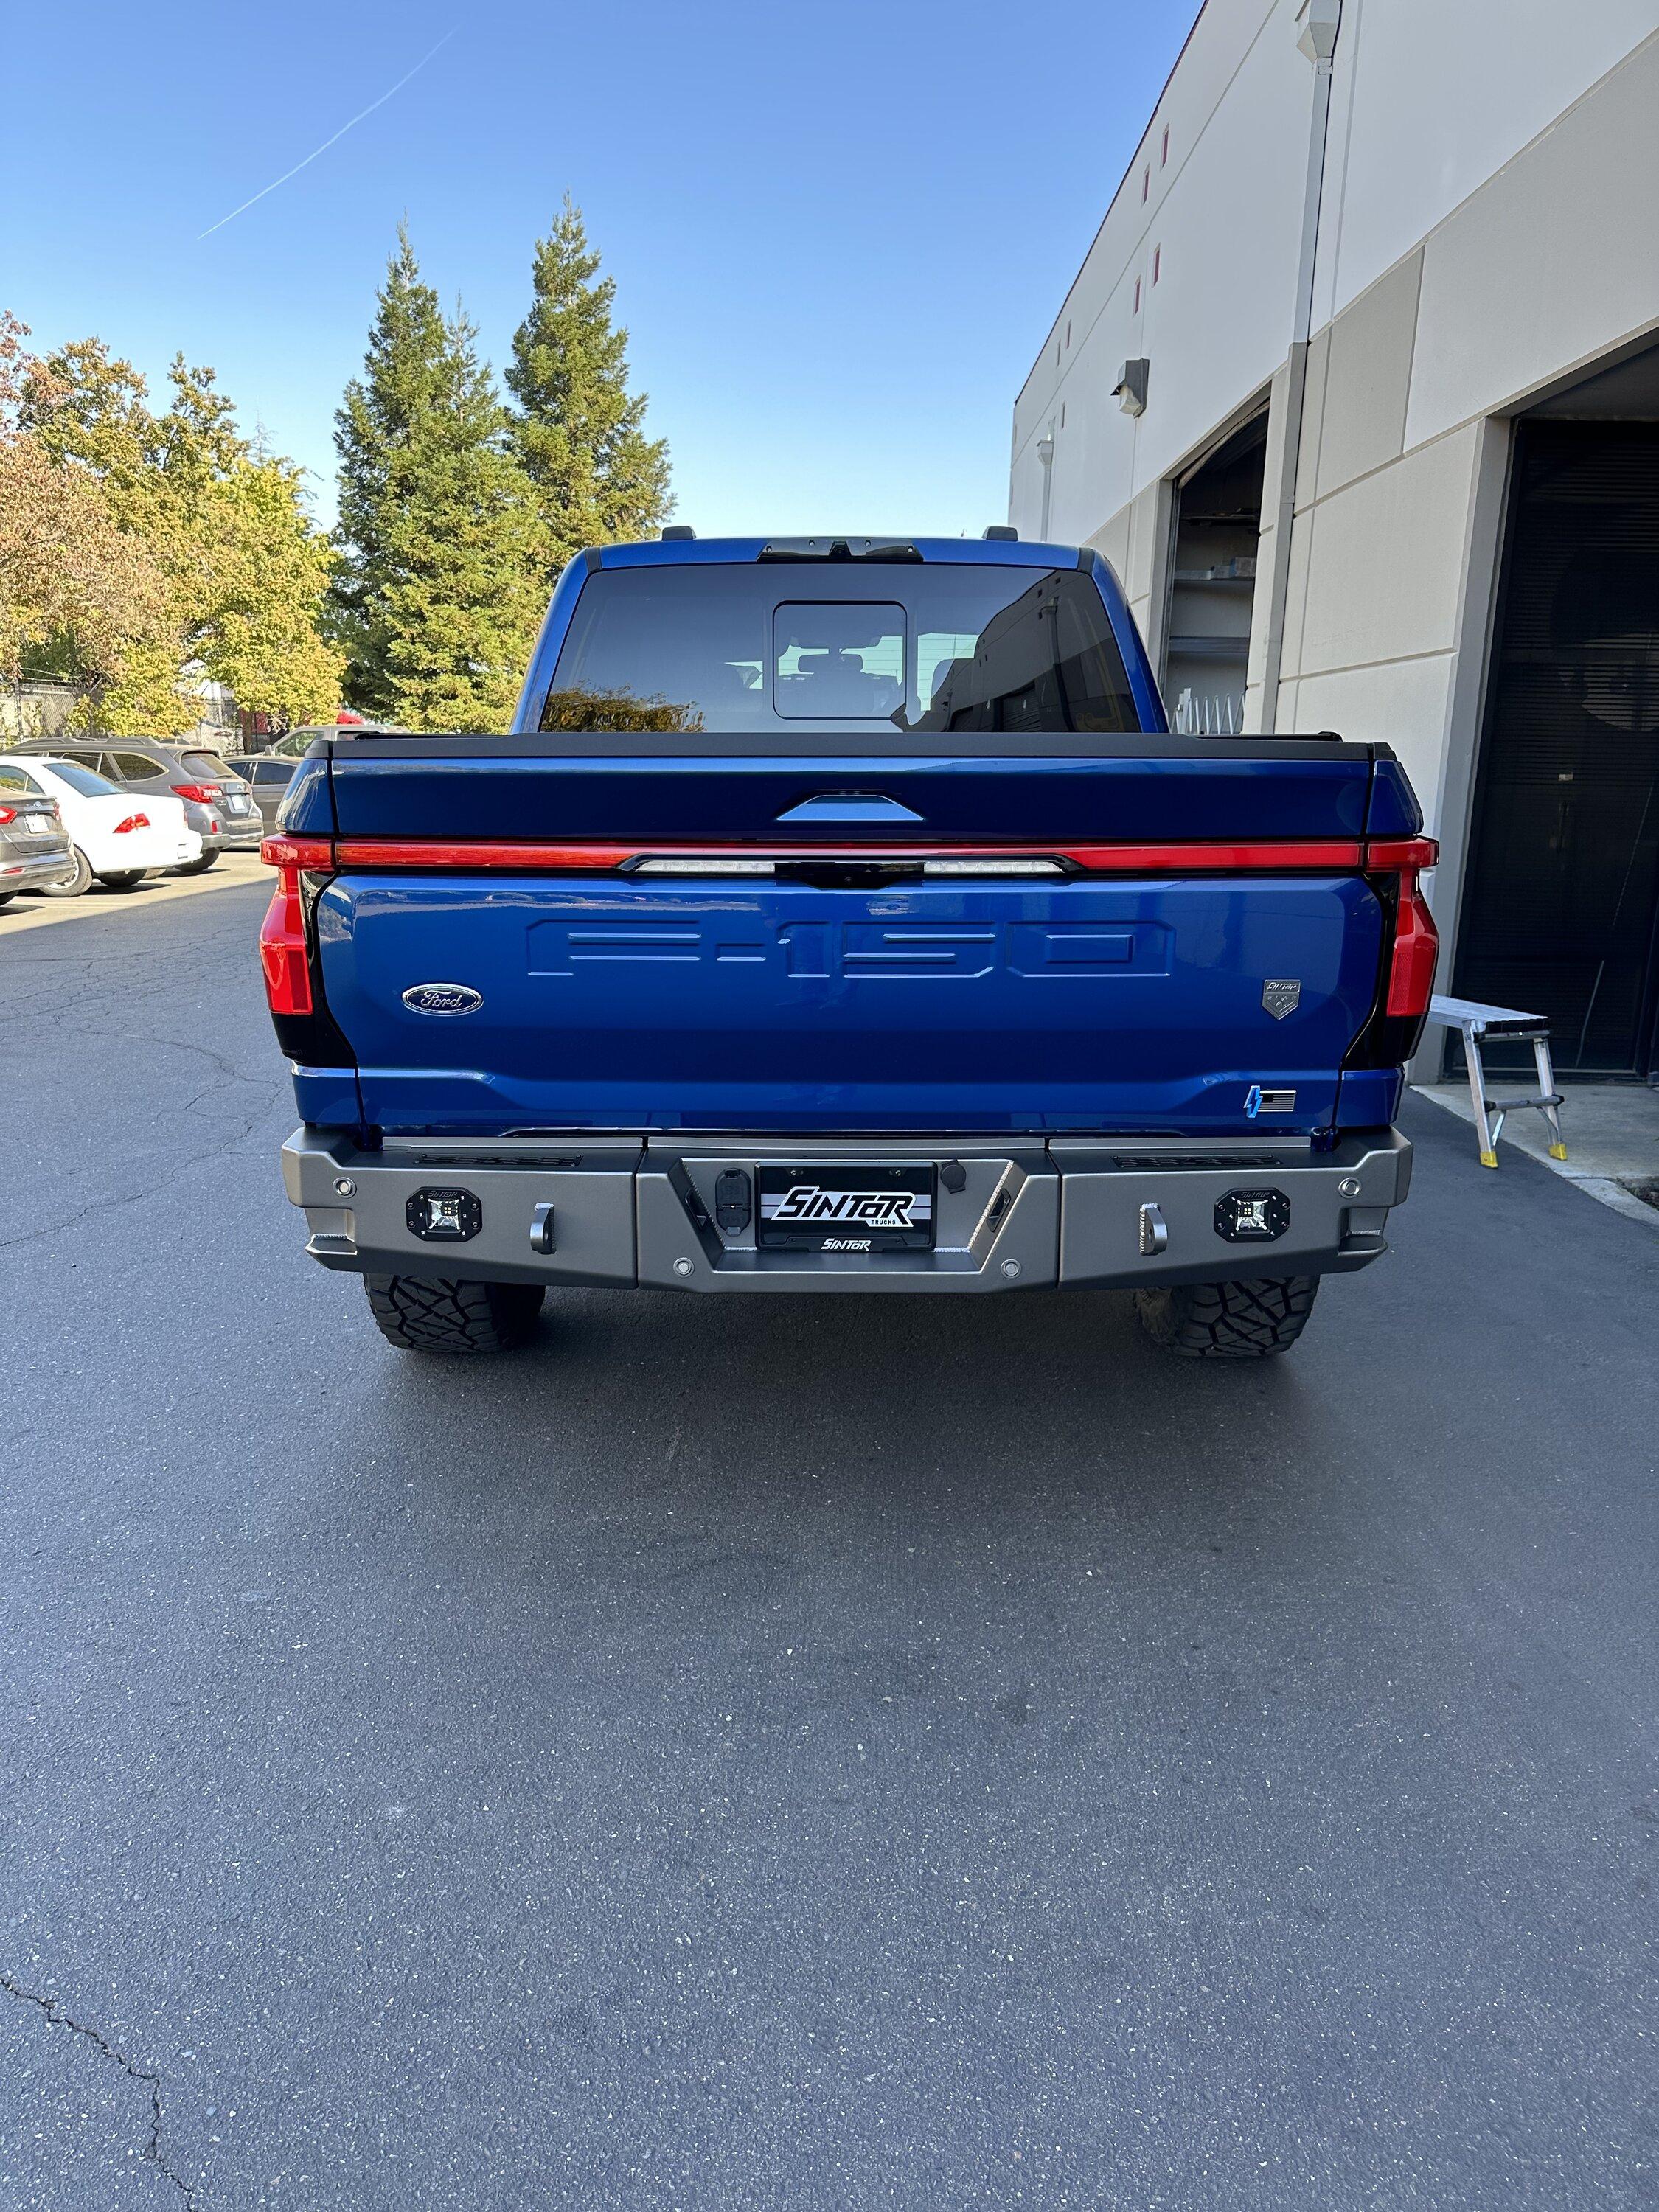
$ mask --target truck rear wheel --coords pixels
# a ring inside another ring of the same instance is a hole
[[[1285,1352],[1298,1339],[1310,1313],[1319,1285],[1318,1276],[1171,1285],[1135,1292],[1140,1324],[1156,1344],[1181,1358],[1261,1358]]]
[[[540,1285],[426,1279],[400,1275],[366,1275],[364,1281],[374,1319],[387,1341],[401,1349],[436,1353],[473,1354],[501,1352],[522,1346],[532,1338],[545,1292]]]

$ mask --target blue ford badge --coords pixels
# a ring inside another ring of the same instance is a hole
[[[455,982],[428,982],[410,987],[402,993],[403,1002],[413,1011],[427,1014],[460,1015],[476,1012],[483,1004],[482,994],[471,987]]]

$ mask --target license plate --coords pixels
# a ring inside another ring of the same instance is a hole
[[[759,1248],[870,1253],[888,1250],[932,1249],[934,1243],[934,1170],[931,1165],[873,1165],[866,1164],[762,1165],[757,1173],[759,1210],[757,1234]]]
[[[251,800],[246,797],[238,794],[230,794],[228,798],[228,808],[230,812],[239,814],[247,814],[252,811]]]
[[[49,817],[40,815],[31,814],[22,817],[25,829],[32,835],[50,835],[53,826]]]

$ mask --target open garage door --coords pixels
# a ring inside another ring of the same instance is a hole
[[[1659,422],[1529,420],[1517,424],[1510,528],[1455,983],[1457,994],[1549,1016],[1557,1072],[1604,1078],[1650,1074],[1655,1061],[1656,926],[1659,921]]]

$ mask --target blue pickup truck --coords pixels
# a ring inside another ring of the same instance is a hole
[[[1014,540],[700,539],[682,532],[582,553],[559,581],[508,735],[422,737],[376,730],[320,738],[296,772],[264,854],[278,875],[260,946],[270,1006],[304,1119],[283,1152],[287,1186],[323,1266],[362,1274],[380,1330],[403,1349],[478,1353],[526,1341],[549,1285],[641,1286],[705,1292],[966,1293],[1076,1287],[1133,1291],[1151,1337],[1179,1355],[1259,1358],[1299,1335],[1322,1275],[1358,1270],[1384,1251],[1387,1212],[1407,1194],[1411,1148],[1391,1124],[1431,987],[1437,942],[1419,879],[1436,857],[1407,779],[1387,747],[1331,736],[1192,738],[1171,735],[1146,655],[1113,573],[1092,551]]]

